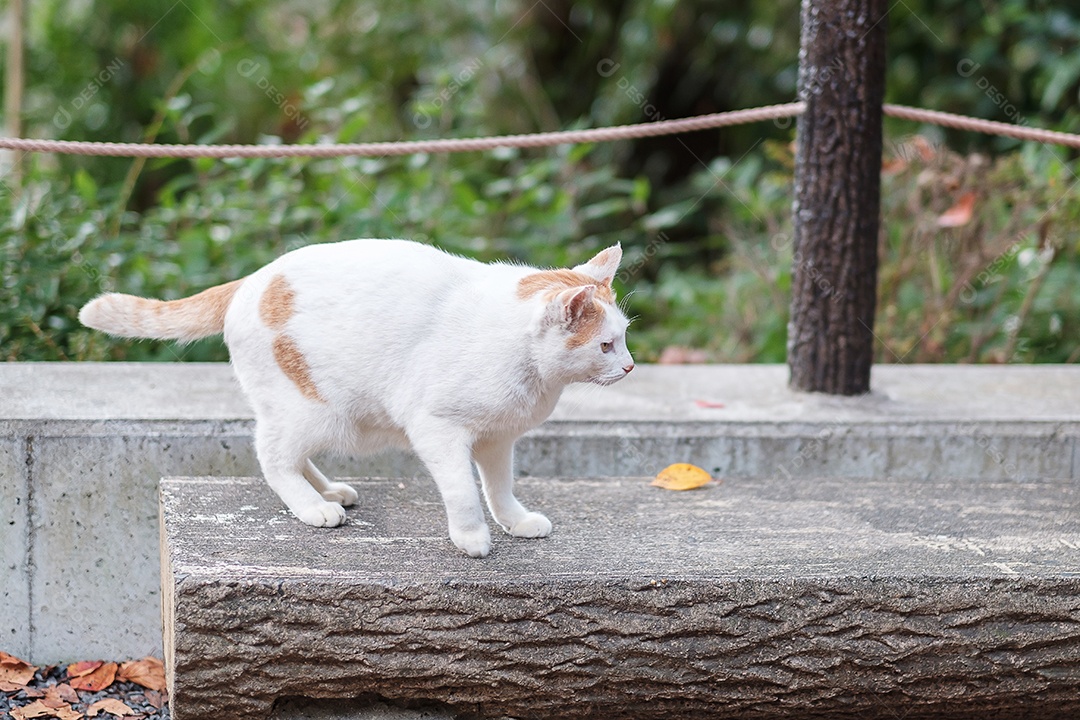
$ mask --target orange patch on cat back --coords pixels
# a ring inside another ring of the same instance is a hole
[[[279,274],[272,278],[260,299],[259,308],[260,317],[267,326],[273,329],[282,329],[294,312],[293,303],[294,305],[295,294],[284,276]]]
[[[519,281],[517,293],[520,299],[526,299],[542,292],[545,300],[549,300],[562,291],[571,288],[591,285],[595,287],[597,298],[603,302],[612,303],[614,298],[610,284],[600,283],[591,277],[569,269],[560,269],[556,270],[539,271],[526,276]]]
[[[278,335],[273,342],[272,348],[275,360],[286,376],[295,383],[302,394],[307,398],[321,402],[326,402],[318,390],[311,375],[310,367],[302,353],[293,340],[285,335]]]

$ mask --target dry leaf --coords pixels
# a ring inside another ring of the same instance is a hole
[[[696,406],[700,408],[707,409],[721,409],[725,408],[725,404],[721,402],[717,402],[698,399],[694,401]]]
[[[91,718],[96,716],[103,711],[118,717],[136,714],[133,709],[118,699],[112,698],[104,698],[90,705],[86,712],[87,717]]]
[[[701,487],[712,480],[711,476],[704,469],[688,463],[677,463],[669,466],[660,472],[650,485],[670,490],[689,490]]]
[[[933,160],[937,153],[935,149],[927,139],[921,135],[915,135],[911,142],[919,154],[923,162],[927,163]]]
[[[83,661],[71,664],[67,668],[68,675],[72,678],[84,676],[103,666],[104,661]]]
[[[16,720],[26,720],[31,718],[46,717],[52,716],[53,709],[45,705],[40,700],[36,700],[26,706],[11,708],[11,716]]]
[[[162,691],[166,690],[166,683],[164,666],[162,661],[154,657],[147,657],[140,660],[122,663],[117,678],[121,681],[129,681],[151,690]]]
[[[967,224],[972,218],[976,197],[976,193],[969,191],[961,195],[955,204],[939,217],[937,221],[938,226],[943,228],[954,227],[959,227]]]
[[[80,720],[84,717],[82,712],[73,709],[67,704],[59,708],[51,708],[41,700],[35,700],[34,702],[22,707],[12,708],[11,717],[15,720],[27,720],[46,717],[57,718],[61,720]]]
[[[70,685],[73,689],[95,692],[102,690],[110,686],[115,680],[118,666],[115,662],[102,663],[96,670],[72,679],[71,678]]]
[[[897,157],[895,158],[891,158],[883,159],[882,166],[882,172],[886,174],[892,174],[901,172],[907,168],[907,163],[903,158]]]
[[[147,702],[154,708],[159,710],[163,708],[166,701],[166,696],[161,692],[148,689],[144,694]]]
[[[60,683],[60,684],[49,686],[45,688],[44,702],[51,707],[59,707],[69,703],[78,703],[80,699],[74,689],[68,683]]]
[[[6,653],[0,651],[0,682],[21,686],[25,685],[32,680],[38,668],[20,659]]]

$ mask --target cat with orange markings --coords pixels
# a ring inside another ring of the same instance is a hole
[[[353,486],[328,479],[310,460],[318,452],[371,453],[393,446],[411,447],[430,472],[444,501],[451,541],[469,556],[484,557],[492,542],[471,467],[475,463],[491,515],[504,530],[515,537],[546,537],[553,528],[545,515],[527,510],[514,496],[513,447],[517,438],[549,417],[565,386],[578,381],[608,385],[625,377],[635,366],[626,345],[627,320],[616,304],[611,284],[623,254],[616,244],[574,269],[546,270],[506,263],[486,264],[445,253],[431,246],[400,240],[355,240],[308,246],[286,254],[251,275],[180,300],[160,301],[113,293],[102,295],[83,307],[79,316],[84,325],[118,336],[189,341],[223,332],[234,371],[256,414],[256,452],[265,479],[296,517],[312,526],[334,527],[345,521],[345,508],[359,499]]]

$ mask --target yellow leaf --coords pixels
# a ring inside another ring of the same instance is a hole
[[[701,468],[688,463],[677,463],[669,466],[660,472],[652,482],[651,485],[669,490],[689,490],[697,488],[709,483],[712,479],[708,472]]]

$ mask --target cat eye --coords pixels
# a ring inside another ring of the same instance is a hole
[[[614,348],[614,344],[611,342],[602,342],[600,347],[603,353],[607,353],[611,352]]]

